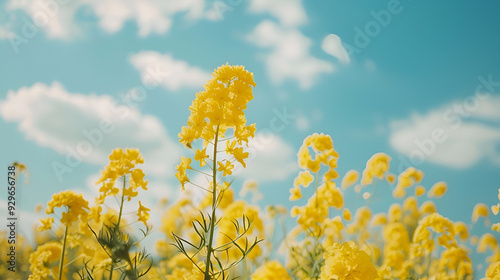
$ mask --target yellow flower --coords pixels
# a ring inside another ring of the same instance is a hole
[[[144,163],[144,160],[138,150],[139,149],[126,149],[125,153],[122,149],[114,149],[109,158],[110,162],[101,173],[101,177],[96,184],[98,184],[107,181],[107,180],[114,181],[118,178],[130,173],[135,166],[135,165]]]
[[[256,270],[251,276],[250,280],[290,280],[292,279],[285,268],[283,266],[280,262],[276,261],[268,261],[263,265]]]
[[[405,197],[406,193],[405,189],[411,187],[414,183],[418,183],[422,180],[423,176],[423,172],[413,167],[409,167],[398,176],[398,182],[393,192],[393,196],[396,198],[400,198]]]
[[[195,140],[196,136],[196,132],[193,128],[189,127],[183,127],[182,126],[181,131],[178,135],[179,138],[181,143],[187,145],[185,146],[191,147],[191,143]]]
[[[391,205],[389,209],[388,216],[390,222],[397,222],[401,220],[403,215],[403,210],[400,204],[395,203]]]
[[[350,213],[349,209],[345,208],[344,207],[342,215],[344,219],[344,220],[349,221],[351,220],[352,216],[351,211]]]
[[[124,150],[119,148],[113,150],[109,157],[109,164],[101,172],[101,177],[96,183],[96,185],[102,184],[101,188],[99,189],[100,195],[95,201],[96,206],[97,205],[103,204],[108,196],[115,196],[121,191],[116,185],[116,181],[120,178],[130,182],[130,187],[123,192],[126,194],[126,199],[130,201],[131,198],[137,196],[138,192],[136,191],[139,186],[146,191],[148,180],[144,180],[145,175],[143,171],[135,166],[139,164],[143,164],[144,160],[138,149],[128,149]]]
[[[234,149],[232,154],[237,161],[242,164],[242,166],[246,168],[246,164],[244,160],[244,159],[248,158],[249,154],[248,152],[244,152],[243,147],[238,147]]]
[[[453,236],[455,236],[454,225],[450,220],[442,216],[437,213],[433,213],[420,220],[418,225],[414,232],[413,237],[412,252],[411,250],[412,257],[419,257],[424,254],[429,254],[434,248],[434,242],[433,238],[429,229],[431,229],[436,233],[442,234],[437,238],[438,245],[443,246],[449,249],[454,246],[456,247],[457,243]]]
[[[175,174],[177,178],[181,184],[182,190],[186,189],[185,188],[185,183],[188,182],[189,182],[189,178],[187,176],[187,169],[192,169],[190,165],[191,161],[191,158],[181,157],[181,164],[176,166],[176,170],[177,170],[176,174]]]
[[[500,233],[500,223],[494,223],[496,224],[492,224],[491,229],[491,230],[496,231]]]
[[[83,194],[77,194],[72,191],[63,191],[53,195],[52,200],[48,202],[48,206],[45,211],[48,215],[54,213],[54,208],[60,208],[65,207],[67,210],[67,212],[63,212],[60,222],[68,226],[80,219],[85,222],[88,216],[88,212],[85,210],[90,210],[88,206],[88,202],[83,198]]]
[[[328,135],[315,133],[309,136],[304,139],[303,144],[299,150],[298,157],[299,166],[303,169],[308,169],[314,173],[319,171],[322,164],[328,167],[328,169],[324,175],[324,181],[328,181],[334,179],[338,176],[337,172],[333,169],[337,167],[338,153],[334,150],[332,138]],[[310,153],[310,147],[314,152],[315,158],[313,159]]]
[[[420,183],[424,175],[423,176],[423,172],[413,167],[409,167],[398,176],[398,182],[396,188],[407,188],[411,186],[415,183]]]
[[[486,271],[486,277],[488,277],[489,278],[484,278],[482,279],[489,280],[498,280],[500,277],[500,261],[496,261],[496,262],[491,263],[488,267]]]
[[[359,174],[358,171],[354,170],[349,170],[344,176],[341,183],[341,188],[344,190],[356,183],[359,178]]]
[[[423,196],[421,195],[425,194],[426,190],[425,187],[421,186],[423,185],[419,185],[415,187],[415,195],[418,196]]]
[[[259,216],[260,210],[257,206],[249,205],[244,200],[236,200],[224,209],[220,220],[218,229],[219,233],[216,240],[216,244],[220,245],[230,243],[237,238],[237,232],[235,229],[235,220],[241,220],[244,215],[252,221],[252,225],[246,233],[246,237],[253,240],[256,236],[259,240],[263,238],[264,225],[262,220]],[[224,254],[228,253],[228,257],[233,260],[241,258],[241,251],[234,246],[224,253]],[[254,247],[247,257],[250,259],[254,260],[260,256],[261,248],[262,244],[259,244]],[[236,240],[236,243],[243,248],[248,245],[246,238]]]
[[[421,215],[426,214],[431,214],[437,212],[436,207],[434,203],[435,202],[430,201],[426,201],[420,206],[419,211],[419,212]]]
[[[225,164],[219,161],[218,164],[218,169],[216,170],[223,172],[223,174],[222,176],[230,175],[232,174],[232,170],[234,167],[235,166],[231,164],[231,162],[226,160]]]
[[[150,209],[143,206],[139,200],[139,207],[137,215],[139,216],[138,221],[142,221],[146,227],[147,225],[147,223],[146,223],[149,219],[150,218],[150,214],[148,213],[150,210]]]
[[[395,187],[393,191],[393,197],[396,198],[404,198],[406,196],[406,192],[405,189],[399,187]]]
[[[331,181],[327,181],[326,183],[322,185],[318,188],[317,193],[318,198],[324,201],[329,205],[327,206],[338,208],[336,209],[341,209],[344,205],[344,203],[343,194],[341,190],[335,186],[335,183]]]
[[[325,263],[321,270],[320,280],[329,280],[333,279],[340,280],[373,280],[379,278],[377,271],[368,254],[358,248],[354,242],[350,241],[342,244],[335,243],[334,245],[326,249],[325,256]]]
[[[302,195],[301,191],[299,187],[293,187],[295,188],[291,188],[290,191],[291,194],[289,198],[290,201],[294,201],[299,199],[303,196]]]
[[[445,182],[438,182],[432,187],[428,193],[428,196],[429,198],[434,197],[439,198],[443,196],[446,192],[447,190],[447,186]]]
[[[301,210],[302,209],[297,206],[293,206],[291,210],[290,209],[290,213],[291,217],[295,217],[300,214]]]
[[[390,184],[394,183],[395,179],[395,175],[393,174],[388,174],[387,176],[386,174],[386,179]]]
[[[497,215],[499,213],[500,207],[500,202],[499,204],[491,206],[491,210],[494,215]]]
[[[473,210],[472,219],[472,220],[475,224],[479,218],[479,217],[483,217],[487,218],[489,215],[489,211],[487,206],[483,203],[480,203],[476,204]]]
[[[52,227],[52,223],[53,225],[54,219],[51,217],[47,217],[49,218],[40,219],[40,221],[42,224],[43,225],[38,228],[39,232],[40,231],[50,230]]]
[[[147,190],[147,186],[148,180],[144,181],[145,174],[144,173],[142,170],[143,169],[135,168],[131,173],[131,185],[134,189],[138,189],[136,188],[140,187],[145,190]]]
[[[448,274],[447,276],[456,276],[455,279],[463,279],[472,278],[467,276],[472,276],[472,268],[471,261],[466,251],[462,248],[453,247],[448,249],[447,249],[442,252],[439,266],[440,270]],[[454,271],[450,274],[449,271]],[[449,275],[454,273],[456,275]]]
[[[493,252],[498,249],[498,242],[496,238],[491,234],[490,233],[486,233],[481,236],[477,249],[477,252],[480,253],[485,253],[488,248]]]
[[[301,171],[294,181],[294,187],[297,187],[301,185],[305,187],[307,187],[313,182],[314,178],[312,174],[308,171]]]
[[[241,66],[232,66],[227,64],[217,68],[212,75],[212,79],[207,82],[204,87],[205,91],[198,92],[190,107],[191,114],[188,119],[187,126],[183,126],[179,134],[180,142],[190,147],[192,142],[201,137],[207,143],[215,138],[215,132],[224,133],[227,128],[233,128],[236,141],[240,144],[243,142],[248,142],[248,138],[254,136],[255,129],[255,125],[251,125],[247,126],[244,111],[247,107],[247,103],[253,99],[252,87],[254,87],[253,74],[246,70]]]
[[[31,275],[30,274],[30,279],[47,279],[50,277],[55,279],[55,267],[51,268],[51,264],[58,260],[61,256],[62,248],[61,244],[57,242],[52,241],[40,246],[30,255],[29,259]]]
[[[465,241],[466,240],[469,238],[469,234],[468,229],[466,224],[462,222],[456,222],[454,225],[455,234],[459,236],[460,239]]]
[[[374,226],[381,226],[386,224],[387,222],[387,217],[385,213],[381,213],[374,215],[371,221],[371,225]]]
[[[209,155],[206,154],[206,146],[205,148],[201,150],[199,149],[196,151],[194,159],[197,161],[199,161],[201,167],[203,167],[206,163],[206,159],[209,158]]]
[[[384,153],[377,153],[370,158],[366,163],[366,167],[363,172],[362,177],[361,184],[366,185],[373,183],[373,178],[376,177],[382,179],[384,175],[389,169],[389,163],[391,159],[389,156]]]

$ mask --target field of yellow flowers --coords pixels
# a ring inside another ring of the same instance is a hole
[[[252,73],[239,66],[226,65],[216,69],[202,91],[198,92],[190,107],[191,115],[179,134],[180,142],[191,151],[191,157],[182,157],[174,172],[184,193],[177,201],[170,202],[162,216],[162,224],[158,229],[163,235],[152,249],[142,245],[153,229],[148,222],[151,214],[150,205],[143,205],[140,198],[148,188],[147,174],[140,169],[145,160],[139,150],[131,148],[110,150],[109,164],[103,168],[98,182],[99,194],[92,202],[71,190],[54,194],[44,210],[47,215],[35,226],[35,244],[29,244],[23,236],[19,236],[16,273],[9,272],[6,234],[1,235],[0,279],[163,279],[170,280],[249,279],[254,280],[319,279],[323,280],[420,279],[473,279],[475,267],[470,259],[473,252],[489,252],[484,279],[500,279],[500,248],[498,244],[499,223],[491,225],[491,230],[480,236],[469,234],[472,224],[493,214],[498,215],[500,205],[477,204],[472,213],[472,222],[453,221],[438,212],[439,200],[447,191],[446,182],[437,182],[432,186],[420,185],[424,172],[411,167],[400,174],[391,174],[391,158],[383,153],[375,153],[367,162],[364,170],[351,170],[341,176],[336,171],[339,155],[335,149],[332,137],[321,133],[315,133],[305,138],[296,156],[301,169],[290,188],[289,199],[297,204],[290,209],[273,204],[264,209],[235,197],[232,177],[235,166],[247,167],[247,144],[258,128],[253,124],[248,124],[244,112],[256,86]],[[351,187],[366,200],[370,200],[376,186],[382,183],[394,186],[393,197],[400,201],[389,206],[388,212],[376,213],[368,207],[354,209],[344,202],[344,192]],[[295,219],[295,225],[277,243],[274,233],[288,215]],[[206,184],[199,185],[189,180],[197,173],[206,176]],[[243,192],[257,193],[257,181],[243,185]],[[139,200],[135,213],[124,213],[125,205],[134,201]],[[194,200],[190,194],[195,188],[204,193],[204,199]],[[304,188],[315,189],[310,197],[302,196]]]

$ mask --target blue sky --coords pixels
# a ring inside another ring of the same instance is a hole
[[[61,0],[48,8],[36,0],[16,1],[1,1],[0,20],[0,128],[2,132],[0,158],[4,167],[13,161],[25,162],[31,173],[30,183],[19,192],[20,208],[30,213],[36,203],[49,201],[51,194],[69,188],[92,194],[92,186],[113,147],[139,147],[144,154],[146,162],[145,170],[150,180],[150,194],[146,199],[153,205],[160,196],[177,197],[180,187],[173,174],[180,155],[190,155],[178,142],[177,134],[189,115],[188,106],[215,67],[226,63],[243,65],[254,74],[257,86],[246,114],[249,121],[257,123],[257,131],[265,132],[254,141],[256,153],[248,168],[236,177],[236,189],[247,179],[257,179],[265,197],[259,204],[279,203],[290,206],[288,191],[297,172],[296,153],[305,137],[315,132],[330,134],[340,155],[338,171],[341,175],[350,169],[362,170],[373,153],[384,152],[391,156],[393,173],[409,161],[425,173],[423,184],[428,190],[437,181],[446,181],[450,190],[438,203],[439,212],[453,219],[469,222],[473,206],[479,202],[494,205],[500,182],[500,35],[499,3],[495,1],[470,2],[442,1],[362,1],[355,5],[342,1],[325,1],[275,0],[224,1],[192,0],[184,2],[151,0],[104,1],[80,0],[68,4]],[[95,131],[103,119],[111,120],[115,130],[103,134],[103,139],[68,172],[58,177],[54,169],[55,162],[64,164],[70,150],[86,139],[85,132]],[[386,210],[392,201],[381,190],[379,201],[373,200],[376,209]],[[365,204],[356,194],[347,192],[346,200],[352,209]],[[276,119],[285,112],[291,116],[276,126]]]

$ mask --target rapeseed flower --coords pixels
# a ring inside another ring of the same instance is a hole
[[[384,153],[377,153],[372,156],[366,163],[366,167],[363,172],[361,182],[362,185],[367,185],[373,183],[373,178],[377,178],[382,179],[384,175],[389,169],[389,164],[391,160],[389,156]]]
[[[265,263],[260,267],[251,275],[250,280],[292,280],[292,279],[285,268],[280,262],[276,261],[269,261]]]
[[[63,191],[53,195],[52,200],[48,202],[48,206],[45,211],[48,214],[54,214],[54,208],[64,208],[68,211],[62,213],[62,217],[60,220],[60,222],[69,227],[73,223],[79,221],[79,220],[86,221],[88,214],[87,210],[89,210],[88,202],[83,198],[83,194],[77,194],[73,191]],[[43,220],[45,221],[41,223],[47,224],[48,220]]]
[[[379,277],[376,269],[369,256],[366,252],[360,250],[354,242],[350,241],[342,244],[336,243],[327,249],[325,253],[325,264],[322,269],[320,279],[323,280],[330,280],[334,279],[339,280],[374,280]]]

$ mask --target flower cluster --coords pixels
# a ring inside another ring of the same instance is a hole
[[[77,194],[73,191],[63,191],[53,195],[52,200],[48,202],[48,206],[45,210],[46,214],[54,214],[54,208],[66,208],[68,212],[63,212],[60,221],[63,224],[67,226],[71,226],[71,224],[80,220],[85,221],[87,220],[88,214],[87,210],[89,210],[88,202],[84,199],[82,194]],[[41,229],[50,229],[54,218],[48,218],[41,221],[43,225]]]
[[[217,68],[212,75],[214,77],[208,81],[204,87],[205,90],[197,93],[195,98],[189,108],[191,112],[186,125],[181,130],[179,134],[180,142],[190,148],[195,140],[203,138],[203,146],[195,151],[194,160],[199,162],[202,168],[210,157],[207,148],[210,144],[216,147],[218,143],[228,132],[229,127],[233,129],[232,134],[226,141],[226,154],[233,157],[234,161],[228,159],[214,163],[211,168],[223,172],[223,176],[231,175],[235,160],[246,168],[245,160],[249,155],[242,146],[243,142],[248,144],[249,139],[253,137],[256,129],[255,124],[247,125],[244,111],[247,107],[247,103],[253,99],[252,87],[254,87],[253,74],[240,66],[231,66],[226,64]],[[176,167],[177,171],[176,175],[183,188],[189,180],[186,172],[190,168],[191,159],[182,157],[181,164]],[[212,159],[216,156],[212,153]]]
[[[405,199],[400,203],[392,203],[386,213],[374,214],[368,206],[358,208],[354,216],[349,209],[344,208],[343,192],[356,183],[360,176],[356,170],[349,170],[344,176],[341,183],[342,190],[336,187],[336,176],[328,178],[324,176],[318,188],[318,173],[311,173],[311,168],[317,172],[321,169],[308,157],[305,149],[312,139],[321,139],[317,133],[306,138],[298,153],[299,165],[307,170],[300,172],[293,185],[290,200],[301,199],[299,186],[308,187],[316,181],[316,188],[305,206],[292,208],[291,215],[297,217],[298,226],[289,233],[286,242],[289,252],[286,267],[296,279],[411,279],[469,279],[474,275],[469,254],[470,250],[465,244],[469,239],[469,227],[463,222],[453,222],[437,213],[437,208],[433,200],[421,201],[426,191],[429,199],[439,199],[446,193],[448,186],[443,182],[437,182],[428,191],[421,183],[424,175],[422,171],[409,167],[397,176],[390,174],[390,157],[383,153],[375,154],[369,159],[363,172],[360,184],[355,186],[354,190],[359,193],[363,188],[387,183],[392,188],[392,194],[395,199]],[[481,241],[478,248],[484,251],[489,248],[500,256],[500,250],[495,238],[486,235]],[[475,207],[473,218],[476,222],[479,217],[487,217],[488,207],[482,204]],[[363,193],[363,199],[368,202],[375,191]],[[494,261],[488,271],[494,271]],[[414,187],[414,196],[408,191]],[[315,267],[322,268],[319,274]],[[334,147],[328,143],[327,147]]]
[[[57,275],[57,271],[51,268],[50,264],[55,262],[59,259],[61,254],[62,248],[61,244],[57,242],[48,242],[38,247],[37,250],[30,255],[29,264],[30,262],[30,271],[33,273],[29,276],[29,280],[37,280],[48,279],[50,275],[50,277],[55,279]]]
[[[247,125],[244,111],[247,107],[247,103],[254,98],[252,90],[255,86],[252,73],[246,70],[241,66],[231,66],[227,64],[217,68],[212,74],[212,78],[204,85],[204,91],[198,92],[190,107],[191,113],[186,124],[179,134],[180,142],[195,152],[194,159],[201,168],[208,166],[208,172],[191,167],[192,159],[188,157],[182,157],[180,164],[176,166],[176,176],[184,192],[187,182],[206,191],[207,195],[200,205],[200,210],[209,207],[207,217],[202,213],[201,221],[189,215],[190,222],[194,228],[190,232],[195,239],[199,239],[199,245],[193,245],[197,242],[188,242],[184,239],[174,234],[172,235],[177,247],[192,263],[198,271],[203,273],[205,280],[214,278],[225,277],[226,271],[248,256],[252,250],[252,256],[258,256],[258,240],[249,246],[248,236],[256,236],[252,225],[259,227],[258,211],[232,201],[232,192],[229,188],[231,184],[223,178],[233,174],[236,161],[245,169],[249,153],[245,151],[250,139],[254,137],[255,131],[255,124]],[[188,169],[204,175],[209,183],[207,187],[191,182],[188,176]],[[193,142],[198,139],[202,139],[204,143],[193,148]],[[225,217],[218,221],[217,214],[223,208]],[[221,265],[220,260],[224,254],[227,266]],[[188,252],[185,244],[190,245],[194,252]],[[205,265],[203,269],[197,264],[201,260]],[[202,250],[206,250],[205,256],[201,256]],[[232,210],[226,213],[226,207]],[[219,155],[222,151],[226,155]]]
[[[101,176],[96,183],[96,185],[101,185],[99,192],[99,196],[96,198],[95,203],[91,210],[93,218],[97,221],[99,221],[101,216],[102,206],[105,202],[106,198],[110,196],[115,196],[121,193],[122,199],[129,201],[138,195],[138,187],[142,188],[143,190],[147,190],[147,186],[148,180],[144,180],[145,175],[142,169],[135,167],[139,164],[143,164],[144,160],[138,149],[128,149],[124,150],[119,148],[113,150],[109,157],[109,164],[101,172]],[[148,208],[144,207],[139,201],[138,220],[146,224],[147,220],[149,219]],[[117,182],[120,178],[123,181],[122,186],[118,186]]]
[[[306,205],[302,207],[295,206],[292,210],[292,217],[298,216],[298,223],[306,230],[310,229],[318,234],[322,231],[321,225],[329,216],[329,207],[342,208],[344,204],[343,195],[341,191],[332,180],[338,177],[335,167],[337,166],[338,153],[333,149],[333,141],[329,135],[319,134],[313,134],[305,139],[298,153],[298,158],[299,166],[306,171],[301,171],[294,181],[294,187],[290,190],[291,194],[290,199],[292,201],[302,198],[300,186],[306,188],[315,181],[315,194],[311,197]],[[325,166],[326,170],[323,174],[320,182],[319,174],[321,166]],[[314,154],[314,159],[310,152],[311,147]]]
[[[256,270],[251,276],[250,280],[292,280],[292,279],[287,271],[280,262],[276,261],[268,261],[263,265]]]
[[[322,269],[320,279],[325,280],[335,279],[342,280],[373,280],[378,279],[378,274],[374,265],[372,264],[370,256],[365,252],[359,249],[357,245],[353,241],[349,241],[342,244],[336,243],[327,249],[325,253],[325,263]]]
[[[121,223],[129,213],[123,213],[123,206],[125,201],[129,201],[138,195],[137,188],[145,189],[148,181],[144,180],[145,174],[135,166],[144,162],[142,156],[137,149],[115,149],[110,156],[110,164],[105,167],[97,184],[101,186],[94,205],[90,207],[88,201],[84,199],[82,195],[69,190],[54,194],[49,202],[45,212],[57,216],[54,209],[61,208],[62,212],[59,225],[54,229],[55,220],[51,216],[41,219],[35,237],[40,245],[30,256],[30,279],[67,279],[68,275],[74,273],[77,268],[81,270],[79,275],[81,279],[89,279],[91,271],[103,275],[108,271],[109,275],[106,279],[112,279],[113,271],[117,269],[132,279],[139,275],[147,262],[148,256],[144,251],[134,252],[136,244],[130,240],[129,236],[125,231],[128,226]],[[150,219],[149,209],[139,201],[139,208],[136,213],[139,222],[143,222],[149,232],[146,222]],[[106,197],[115,197],[118,201],[118,208],[106,204]],[[119,179],[124,182],[120,189],[115,185]],[[128,266],[117,268],[118,264]],[[148,231],[142,231],[146,237]],[[73,269],[67,269],[70,263]],[[107,210],[101,213],[104,206]],[[41,235],[41,231],[49,234]],[[66,263],[67,258],[73,259]],[[54,264],[59,260],[58,267]],[[116,196],[121,196],[119,201]],[[97,279],[95,275],[91,279]]]

